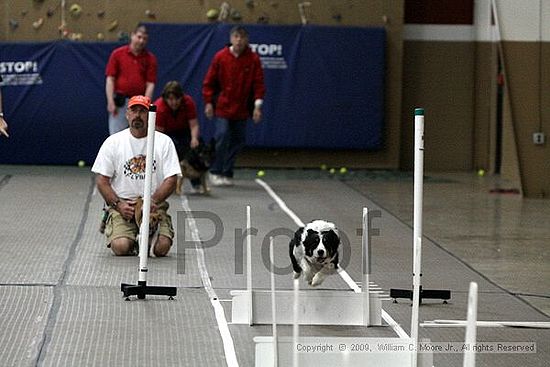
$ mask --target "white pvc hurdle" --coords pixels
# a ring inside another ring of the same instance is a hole
[[[420,298],[422,238],[423,212],[423,186],[424,164],[424,109],[415,109],[414,162],[414,185],[413,220],[413,290],[411,320],[411,337],[414,342],[418,344],[418,325]],[[417,354],[413,354],[413,367],[417,367]]]
[[[358,367],[373,366],[396,367],[412,367],[412,353],[411,348],[413,344],[411,339],[393,338],[369,338],[347,337],[300,337],[298,344],[294,344],[292,337],[278,337],[278,360],[279,366],[293,366],[293,355],[297,355],[298,365],[308,367],[314,366],[319,367]],[[273,367],[273,338],[269,336],[258,336],[253,338],[255,345],[255,367]],[[329,351],[306,352],[306,348],[315,346],[324,347]],[[424,363],[419,358],[419,366],[426,367],[432,367],[432,363]],[[352,348],[369,348],[369,351],[352,351]],[[373,352],[370,348],[389,349],[385,351]],[[338,350],[345,345],[347,350]]]
[[[278,337],[275,318],[276,312],[275,282],[273,274],[271,278],[273,330],[273,337],[262,336],[254,337],[255,347],[255,367],[268,367],[289,366],[296,367],[302,366],[331,367],[335,366],[360,367],[370,365],[375,366],[398,367],[413,367],[417,362],[415,355],[415,344],[412,339],[406,338],[323,337],[299,337],[299,325],[297,321],[299,299],[300,295],[297,291],[299,286],[298,280],[294,280],[295,289],[293,302],[294,306],[294,320],[292,337]],[[431,353],[424,353],[418,359],[418,365],[424,367],[433,367],[433,357]],[[273,253],[273,239],[270,237],[270,258],[272,265],[274,260]],[[273,273],[273,264],[270,268]]]
[[[475,367],[475,351],[472,347],[476,342],[476,336],[477,306],[477,290],[478,288],[477,283],[471,281],[469,289],[468,303],[467,318],[467,325],[465,335],[465,344],[471,346],[464,351],[463,367]]]
[[[365,208],[363,212],[363,238],[362,242],[363,270],[363,292],[357,293],[352,291],[318,290],[297,291],[299,296],[297,323],[303,325],[360,325],[365,326],[382,325],[381,313],[382,309],[379,291],[369,291],[368,246],[368,212]],[[250,208],[247,206],[247,257],[246,290],[232,290],[230,293],[232,297],[232,324],[272,324],[273,317],[269,311],[274,297],[278,306],[276,310],[276,319],[278,324],[294,324],[293,299],[295,290],[277,290],[274,296],[268,291],[252,289],[252,254],[250,240]]]
[[[274,269],[274,258],[273,237],[270,237],[270,269],[271,273],[270,276],[271,290],[272,314],[272,319],[273,351],[273,367],[279,367],[278,360],[278,335],[277,331],[276,310],[275,288]]]
[[[548,329],[550,329],[550,322],[541,322],[519,321],[476,321],[476,327],[502,328],[506,327],[517,328]],[[467,320],[440,319],[428,321],[420,324],[421,327],[430,328],[451,328],[458,327],[462,328],[467,326]]]

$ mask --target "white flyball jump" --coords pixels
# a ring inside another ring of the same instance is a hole
[[[418,315],[422,294],[420,282],[421,266],[422,231],[423,149],[423,129],[424,109],[415,109],[415,194],[413,244],[413,291],[408,290],[413,301],[413,309],[411,315],[411,336],[399,338],[326,337],[299,337],[298,332],[298,324],[319,324],[350,325],[361,323],[366,326],[379,325],[381,311],[380,298],[376,297],[374,303],[369,290],[370,260],[368,226],[368,209],[363,210],[363,285],[367,289],[363,292],[353,294],[331,291],[323,295],[323,291],[298,292],[295,285],[294,302],[290,302],[292,291],[275,291],[275,287],[272,283],[272,310],[278,314],[272,314],[271,321],[282,323],[281,316],[289,320],[291,314],[294,318],[293,337],[278,337],[275,326],[273,337],[262,336],[253,338],[256,344],[255,367],[289,366],[298,367],[299,365],[320,367],[331,366],[361,367],[366,365],[394,367],[433,367],[433,353],[418,353]],[[243,292],[233,291],[234,322],[244,323],[247,307],[260,309],[259,298],[251,289]],[[433,291],[433,294],[424,294],[425,298],[450,298],[450,291]],[[243,293],[253,292],[253,300],[248,305],[244,304]],[[308,319],[312,310],[319,315],[318,319]],[[259,316],[260,312],[252,311],[254,322]],[[335,319],[333,309],[341,311],[336,313],[341,319]],[[269,309],[269,305],[261,304],[263,310]],[[323,310],[329,310],[329,315],[322,315]],[[356,299],[356,294],[362,298],[362,302]],[[364,350],[353,349],[363,345]],[[295,305],[291,311],[289,304]],[[318,352],[310,352],[311,347]],[[306,308],[309,314],[303,313]],[[379,347],[387,345],[386,349]],[[372,319],[373,314],[377,319]]]
[[[470,282],[468,301],[467,320],[467,324],[465,336],[465,344],[471,347],[476,343],[476,337],[477,331],[476,327],[477,317],[478,286],[476,282],[474,282]],[[469,348],[464,352],[463,367],[475,367],[475,351],[473,348]]]
[[[306,290],[276,290],[274,297],[270,291],[252,289],[252,258],[250,228],[251,228],[250,207],[247,207],[247,245],[246,290],[232,290],[230,293],[232,297],[232,323],[253,325],[258,324],[271,324],[273,319],[270,312],[273,296],[278,306],[276,318],[278,324],[294,325],[294,295],[297,291],[299,301],[297,323],[303,325],[338,325],[377,326],[382,325],[381,316],[381,301],[378,291],[368,291],[370,269],[364,268],[363,292],[357,293],[350,290],[320,290],[316,289]],[[365,209],[363,215],[363,266],[368,268],[368,225],[367,210]]]
[[[271,284],[271,296],[272,336],[260,336],[253,339],[255,343],[255,367],[303,366],[330,367],[336,366],[355,367],[362,367],[366,365],[396,367],[412,367],[414,351],[410,348],[415,345],[410,338],[376,338],[354,337],[300,337],[298,320],[300,303],[299,280],[294,278],[293,309],[293,320],[292,337],[279,337],[277,329],[277,320],[278,308],[274,275],[274,261],[273,238],[270,238]],[[427,355],[426,363],[421,363],[421,367],[432,367],[431,355]]]

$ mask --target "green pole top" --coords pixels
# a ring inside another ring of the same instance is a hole
[[[415,116],[422,115],[423,117],[424,113],[424,108],[415,108]]]

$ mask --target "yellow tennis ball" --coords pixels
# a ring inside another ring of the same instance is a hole
[[[331,168],[329,171],[330,174],[334,174],[336,172],[335,168]]]
[[[346,174],[347,172],[347,168],[345,167],[341,167],[339,172],[341,173],[339,174]]]
[[[81,160],[79,160],[77,164],[79,168],[80,167],[84,167],[85,165],[85,161]]]
[[[485,170],[483,169],[479,169],[477,173],[480,177],[485,175]]]
[[[323,164],[320,166],[321,170],[327,170],[327,165],[325,164]]]
[[[257,172],[257,176],[259,177],[263,177],[265,176],[265,172],[264,170],[260,170]]]

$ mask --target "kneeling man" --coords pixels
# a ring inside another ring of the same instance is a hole
[[[135,201],[143,195],[145,182],[145,168],[147,145],[148,112],[151,102],[149,97],[139,95],[133,97],[129,100],[126,118],[129,124],[128,128],[112,135],[107,138],[100,149],[92,169],[96,176],[97,187],[109,208],[105,231],[107,243],[115,255],[133,255],[137,253],[136,242],[139,230],[135,220]],[[155,132],[155,137],[151,192],[151,213],[159,216],[157,241],[152,246],[152,250],[155,256],[164,256],[169,252],[174,235],[171,218],[167,211],[169,206],[166,200],[175,190],[177,178],[182,174],[174,144],[168,136],[159,132]]]

